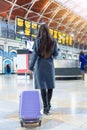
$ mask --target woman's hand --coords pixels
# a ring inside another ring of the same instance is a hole
[[[31,74],[32,74],[32,70],[28,70],[28,73]]]

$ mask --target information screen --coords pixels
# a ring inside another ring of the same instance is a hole
[[[53,30],[51,29],[49,29],[51,35],[53,36]]]
[[[58,32],[58,43],[61,44],[61,39],[62,35],[61,37],[61,32]]]
[[[53,36],[56,40],[58,37],[58,32],[56,31],[53,32]]]
[[[70,44],[69,43],[69,38],[67,34],[66,36],[66,45]]]
[[[16,18],[16,30],[15,28],[16,32],[15,30],[16,34],[18,34],[26,36],[30,36],[31,30],[31,22],[28,21],[24,19],[17,17]]]
[[[31,26],[31,35],[32,37],[36,37],[38,32],[38,27],[36,23],[32,23]]]
[[[26,20],[24,20],[24,26],[25,24],[24,29],[24,33],[26,36],[30,36],[31,30],[31,22],[30,22]]]
[[[24,20],[21,18],[16,18],[16,33],[19,34],[24,34]]]
[[[72,46],[73,44],[73,40],[72,36],[69,36],[69,45]]]
[[[31,22],[22,18],[18,17],[16,17],[16,37],[20,39],[21,39],[22,36],[29,37],[27,36],[34,38],[35,39],[36,38],[38,33],[38,29],[40,28],[40,24],[34,23],[36,22]],[[57,40],[59,44],[71,46],[73,45],[73,37],[63,32],[58,32],[57,30],[49,29],[51,35]]]
[[[62,44],[65,45],[65,35],[66,37],[65,33],[62,33],[61,36]]]

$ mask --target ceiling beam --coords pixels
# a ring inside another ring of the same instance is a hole
[[[26,20],[28,16],[28,15],[31,10],[33,6],[36,2],[37,1],[39,0],[32,0],[32,3],[24,17]]]
[[[17,1],[18,0],[14,0],[14,1],[11,8],[9,12],[8,19],[8,23],[10,20],[11,14],[15,5]]]

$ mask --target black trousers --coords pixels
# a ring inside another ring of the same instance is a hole
[[[44,110],[46,108],[50,108],[51,106],[50,102],[51,102],[52,95],[53,91],[53,89],[41,89],[41,94],[43,102]]]

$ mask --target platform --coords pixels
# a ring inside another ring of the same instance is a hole
[[[42,125],[40,127],[36,124],[26,126],[26,128],[21,128],[19,120],[19,97],[21,91],[25,90],[29,90],[33,89],[33,80],[27,79],[24,78],[26,77],[18,78],[17,75],[0,75],[0,130],[30,130],[28,129],[37,130],[87,130],[87,81],[79,80],[57,80],[55,81],[56,85],[56,87],[54,90],[53,96],[51,104],[52,104],[52,107],[50,112],[49,115],[43,115],[42,121]]]

